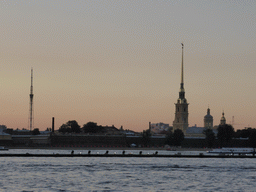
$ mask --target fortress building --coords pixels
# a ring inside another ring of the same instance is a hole
[[[181,81],[180,86],[179,97],[176,104],[175,105],[175,118],[173,122],[173,130],[179,129],[183,131],[184,134],[186,134],[186,130],[188,129],[188,105],[187,101],[185,97],[184,81],[183,74],[184,76],[183,69],[183,53],[184,45],[182,44],[181,43],[182,47],[182,54],[181,71]]]
[[[217,128],[215,125],[213,128],[213,118],[211,114],[210,116],[210,110],[208,107],[207,112],[207,113],[204,117],[204,127],[197,127],[197,125],[190,127],[189,126],[185,134],[187,138],[188,137],[190,137],[197,138],[195,137],[199,138],[197,137],[205,138],[205,136],[203,132],[204,130],[208,129],[212,129],[212,130],[216,136],[218,132],[217,129],[218,125]]]

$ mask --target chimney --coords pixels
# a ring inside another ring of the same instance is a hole
[[[54,133],[54,117],[52,117],[52,133]]]

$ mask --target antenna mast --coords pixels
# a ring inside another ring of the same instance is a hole
[[[31,70],[31,82],[30,93],[29,97],[30,95],[30,108],[29,110],[30,114],[29,121],[30,122],[29,127],[31,132],[33,129],[33,95],[34,97],[33,92],[33,67]]]

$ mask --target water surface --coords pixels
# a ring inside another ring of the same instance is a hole
[[[13,157],[0,157],[0,174],[1,178],[0,183],[0,187],[2,191],[256,191],[256,173],[255,159],[225,159],[175,158],[159,158],[155,157],[149,158],[118,158],[96,157]],[[49,150],[27,150],[11,150],[2,153],[42,153],[46,154],[59,153],[69,154],[71,150],[61,150],[57,151]],[[158,151],[159,154],[171,154],[177,152],[167,151]],[[75,153],[87,153],[87,150],[75,150]],[[180,152],[183,154],[197,154],[200,152]],[[105,153],[105,151],[96,150],[91,153]],[[126,153],[139,153],[139,151],[131,150]],[[143,154],[154,153],[154,151],[143,151]],[[122,151],[111,151],[108,153],[122,153]]]

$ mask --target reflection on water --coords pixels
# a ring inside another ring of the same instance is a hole
[[[69,158],[39,157],[0,157],[0,165],[1,175],[0,188],[4,191],[162,191],[181,191],[185,190],[192,191],[256,191],[255,159],[205,159],[173,158],[111,158],[103,157],[99,158],[95,157],[86,158],[76,157]],[[10,150],[6,153],[57,153],[70,153],[70,150],[61,150],[57,151],[47,150]],[[161,154],[171,154],[176,152],[168,151],[157,151]],[[75,153],[87,153],[88,151],[77,150]],[[182,152],[182,154],[188,153],[191,154],[197,154],[200,152]],[[92,150],[92,153],[105,153],[105,151],[96,151]],[[143,154],[154,153],[154,151],[143,151]],[[122,151],[109,151],[110,154],[115,152],[122,153]],[[126,153],[139,153],[139,151],[131,151]]]

